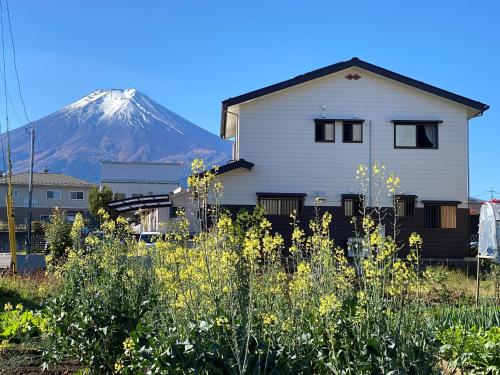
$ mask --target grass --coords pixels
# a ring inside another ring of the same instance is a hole
[[[23,275],[11,275],[7,273],[1,276],[0,277],[0,310],[7,302],[14,306],[20,303],[27,309],[35,310],[40,309],[43,302],[54,291],[57,286],[57,279],[53,276],[48,275],[43,272],[36,272],[38,273]]]
[[[425,279],[423,285],[427,301],[436,304],[453,304],[451,305],[462,304],[471,305],[475,303],[476,289],[476,278],[468,276],[461,270],[451,269],[444,266],[430,266],[424,271],[423,275]],[[480,287],[480,294],[481,302],[487,304],[500,302],[498,299],[500,276],[494,272],[486,272],[481,276]]]

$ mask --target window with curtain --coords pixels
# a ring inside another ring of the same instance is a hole
[[[362,132],[362,122],[348,122],[344,121],[343,124],[343,142],[348,143],[362,143],[363,139],[362,138],[363,133]]]
[[[457,225],[457,204],[449,203],[424,203],[425,217],[425,224],[426,228],[435,229],[456,229]]]
[[[401,218],[415,218],[415,205],[416,197],[409,195],[397,195],[396,198],[396,215]]]
[[[358,216],[362,215],[363,203],[363,196],[354,194],[342,194],[342,207],[344,216],[347,217]]]
[[[394,121],[394,148],[413,148],[434,149],[438,149],[438,122],[432,122],[427,123],[423,122],[400,122]]]
[[[333,121],[319,120],[315,120],[315,142],[335,142],[335,122]]]
[[[288,216],[295,212],[298,216],[302,215],[303,209],[304,195],[291,195],[285,194],[281,196],[278,194],[269,195],[263,194],[258,194],[258,204],[265,209],[266,215],[281,216]]]

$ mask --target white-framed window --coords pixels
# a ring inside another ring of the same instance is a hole
[[[19,197],[19,191],[16,189],[14,189],[13,192],[13,198],[16,199]]]
[[[61,199],[61,191],[51,190],[47,190],[46,193],[46,198],[48,199],[57,200]]]
[[[84,192],[82,191],[70,191],[70,199],[73,200],[83,200],[84,198]]]

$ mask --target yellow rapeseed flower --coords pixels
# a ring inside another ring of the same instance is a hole
[[[409,239],[409,243],[410,247],[421,247],[423,243],[422,237],[418,234],[414,232],[410,235]]]
[[[333,293],[320,297],[319,315],[324,316],[328,316],[333,314],[339,311],[341,307],[341,303],[334,293]]]

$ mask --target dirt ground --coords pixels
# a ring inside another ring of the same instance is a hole
[[[12,348],[5,348],[0,353],[0,375],[33,375],[38,374],[57,375],[76,374],[81,368],[77,361],[67,361],[55,367],[50,367],[46,370],[42,372],[43,359],[41,351],[34,349]]]

